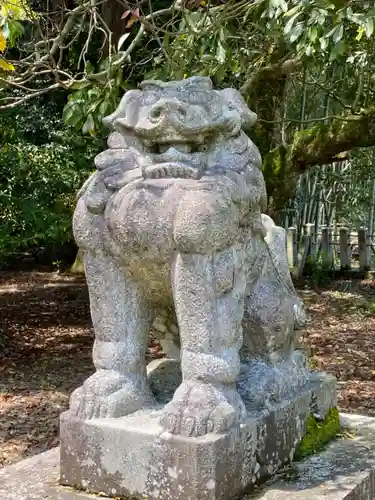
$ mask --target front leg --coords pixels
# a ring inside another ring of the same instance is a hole
[[[196,210],[195,215],[203,217],[197,222],[192,220],[188,212],[182,212],[182,218],[176,224],[177,241],[180,245],[173,268],[172,277],[175,306],[179,325],[182,351],[181,359],[183,382],[177,390],[171,403],[166,408],[161,422],[165,429],[172,433],[190,436],[197,436],[212,432],[223,432],[242,421],[246,412],[244,405],[236,389],[236,380],[240,367],[239,351],[242,345],[242,328],[241,324],[244,308],[244,297],[246,285],[243,246],[234,244],[226,248],[222,248],[228,241],[228,234],[238,237],[239,229],[235,227],[238,222],[233,206],[224,206],[226,214],[232,215],[220,229],[218,225],[222,218],[217,206],[212,214],[206,218],[206,231],[203,230],[204,217],[208,214],[203,199],[198,206],[203,212]],[[204,253],[202,235],[207,246]],[[192,246],[202,251],[191,252]],[[190,221],[187,228],[186,221]]]
[[[146,380],[145,353],[147,345],[147,336],[152,320],[151,311],[143,299],[141,291],[125,270],[119,266],[113,258],[100,251],[87,250],[85,256],[85,270],[89,291],[91,312],[95,336],[93,352],[93,361],[97,371],[84,382],[83,386],[74,391],[70,400],[70,411],[76,416],[83,419],[125,416],[153,403],[153,399]]]

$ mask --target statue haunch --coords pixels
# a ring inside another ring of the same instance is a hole
[[[95,337],[93,356],[96,372],[71,396],[70,411],[80,418],[120,417],[154,404],[147,382],[145,356],[148,332],[154,322],[181,347],[182,382],[164,411],[161,423],[168,432],[190,436],[223,431],[245,418],[245,407],[236,387],[241,365],[241,354],[271,363],[290,355],[294,339],[294,320],[300,307],[289,278],[283,238],[271,237],[279,229],[261,211],[266,205],[265,185],[260,169],[261,160],[258,150],[244,132],[254,124],[257,116],[249,110],[238,92],[231,89],[214,91],[210,79],[196,77],[177,82],[144,81],[139,88],[126,93],[116,111],[104,121],[114,130],[108,140],[108,149],[95,158],[97,170],[81,189],[74,217],[74,235],[79,246],[83,249]],[[276,261],[279,270],[277,279],[269,279]],[[276,319],[274,331],[269,325],[271,316]]]

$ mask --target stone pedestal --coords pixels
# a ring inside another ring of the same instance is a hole
[[[308,382],[295,393],[290,392],[289,397],[266,409],[255,411],[249,406],[246,422],[239,428],[234,428],[226,434],[210,434],[197,438],[186,438],[165,433],[159,424],[160,408],[141,411],[126,417],[114,419],[96,419],[85,421],[74,418],[67,412],[61,416],[61,483],[96,493],[102,492],[109,496],[129,496],[159,500],[232,500],[242,495],[254,484],[265,480],[293,458],[296,446],[304,435],[306,419],[310,413],[319,413],[323,419],[329,409],[336,406],[335,378],[320,374],[311,376]]]

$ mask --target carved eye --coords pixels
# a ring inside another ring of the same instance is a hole
[[[152,109],[150,114],[152,119],[156,119],[160,118],[161,114],[161,109],[160,107],[156,107]]]
[[[179,108],[178,111],[178,113],[181,118],[185,118],[187,113],[186,114],[186,110],[182,108]]]

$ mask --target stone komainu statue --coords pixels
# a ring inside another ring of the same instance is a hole
[[[145,356],[148,332],[153,325],[168,353],[181,348],[182,382],[165,408],[160,423],[168,432],[195,437],[210,432],[222,432],[243,419],[247,408],[268,405],[281,398],[285,380],[294,376],[295,384],[305,382],[308,373],[302,357],[295,352],[296,328],[304,320],[302,304],[296,295],[290,277],[286,255],[284,230],[275,226],[271,219],[261,213],[267,204],[259,151],[245,133],[254,123],[257,116],[250,111],[239,93],[233,89],[213,90],[211,79],[195,77],[176,82],[144,81],[138,90],[127,91],[116,111],[104,121],[114,130],[108,140],[109,148],[94,159],[97,170],[81,189],[74,217],[74,234],[79,247],[83,249],[95,337],[93,356],[96,372],[71,397],[70,410],[75,416],[86,419],[124,416],[155,403],[147,381]]]

